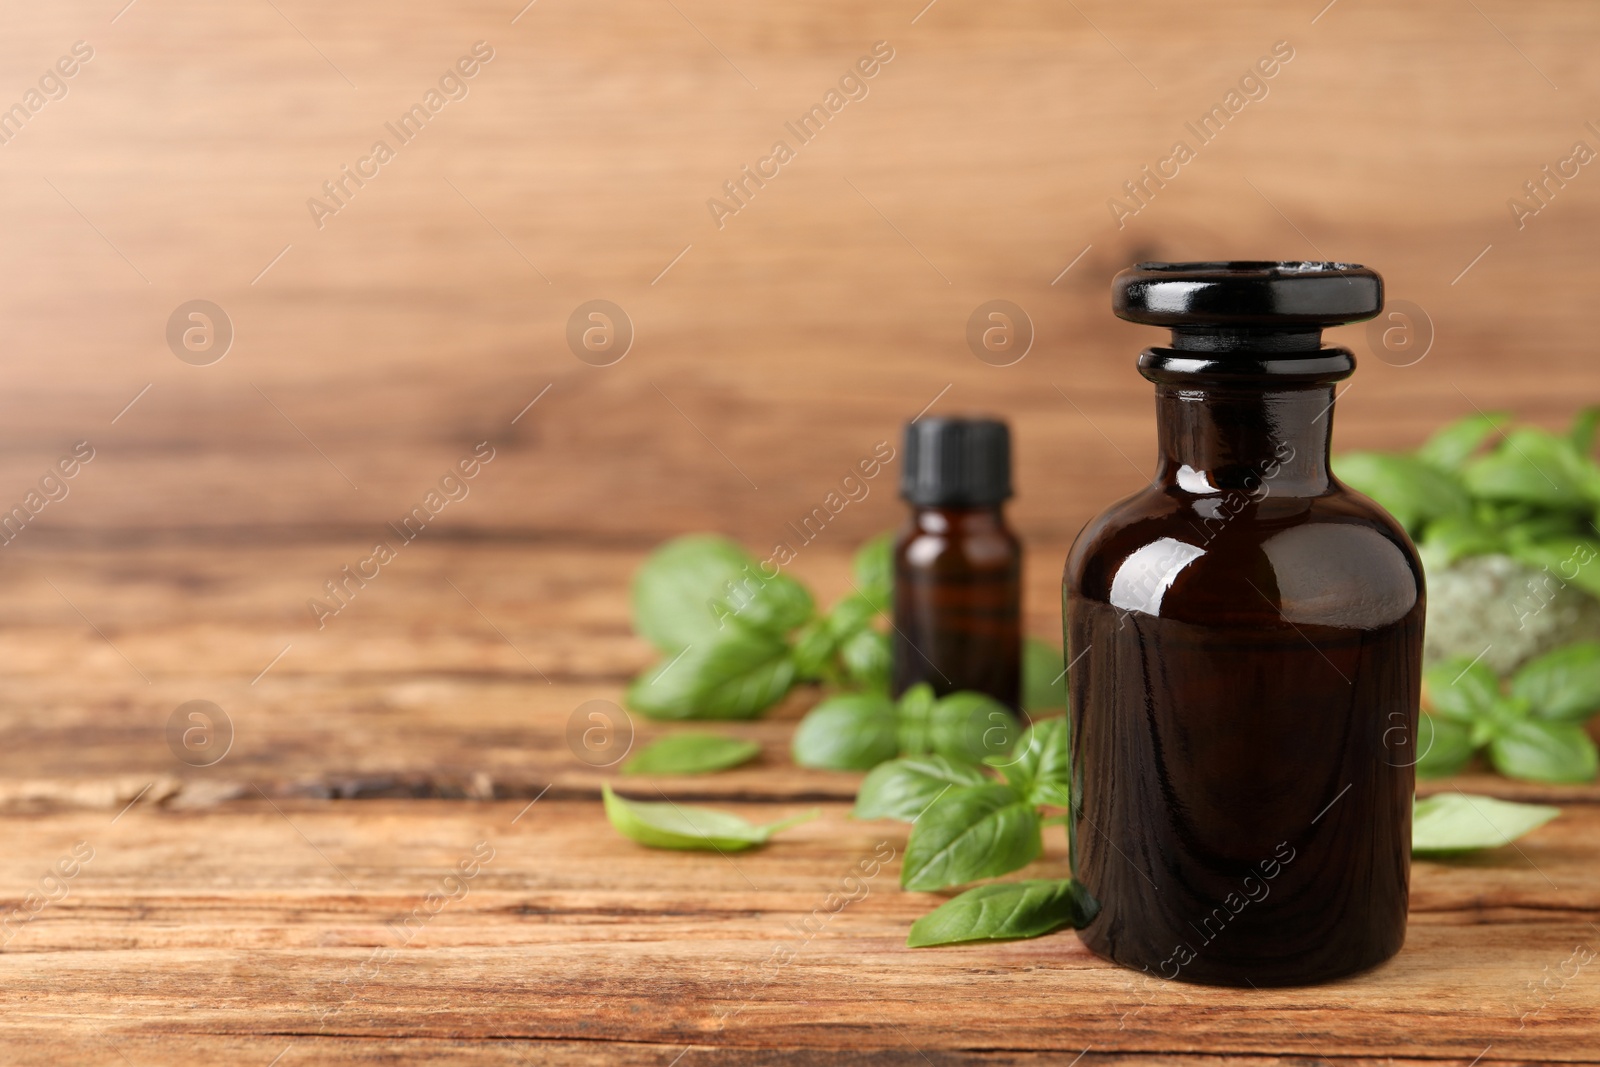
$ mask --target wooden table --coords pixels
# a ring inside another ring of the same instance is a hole
[[[1087,956],[1071,933],[1021,943],[908,951],[906,927],[940,898],[901,892],[891,862],[863,898],[821,922],[817,910],[863,856],[904,846],[904,827],[848,819],[855,777],[791,768],[785,746],[811,693],[730,732],[762,741],[760,762],[726,774],[645,786],[767,819],[817,806],[822,815],[763,850],[731,857],[646,852],[610,831],[596,797],[603,777],[568,747],[568,719],[585,700],[614,700],[651,655],[627,622],[626,579],[649,548],[671,534],[716,528],[763,550],[919,409],[999,411],[1017,432],[1016,524],[1029,543],[1027,629],[1059,633],[1056,575],[1081,523],[1144,477],[1151,453],[1150,394],[1132,359],[1156,334],[1109,317],[1109,276],[1138,259],[1329,257],[1368,262],[1432,325],[1433,345],[1419,362],[1356,326],[1336,332],[1363,364],[1338,413],[1342,447],[1409,446],[1445,418],[1500,405],[1552,427],[1600,392],[1592,341],[1600,180],[1586,166],[1518,225],[1506,202],[1595,132],[1600,11],[1559,2],[1239,2],[1185,7],[1105,3],[719,5],[708,0],[471,0],[458,4],[67,0],[0,13],[0,108],[25,96],[81,40],[95,53],[0,149],[0,511],[82,441],[95,457],[0,553],[0,906],[40,905],[0,935],[0,1058],[9,1063],[726,1063],[1600,1063],[1600,971],[1568,961],[1600,944],[1600,789],[1541,789],[1469,773],[1462,789],[1563,804],[1564,815],[1512,849],[1416,868],[1408,947],[1378,972],[1329,986],[1264,994],[1150,984]],[[469,489],[322,627],[307,607],[483,441],[496,451]],[[706,205],[882,40],[895,50],[868,86],[719,228]],[[1198,156],[1119,226],[1108,205],[1281,40],[1295,56]],[[893,466],[793,564],[826,604],[844,592],[848,551],[898,519]],[[330,216],[308,208],[481,40],[495,55]],[[1031,317],[1034,347],[1008,367],[975,358],[966,334],[975,309],[1003,297]],[[210,768],[180,762],[167,742],[176,708],[210,700],[232,721],[232,748]],[[635,337],[621,360],[579,359],[568,325],[593,298],[623,306]],[[220,306],[233,340],[181,358],[168,323],[199,298]],[[1053,831],[1039,874],[1064,874],[1063,839]],[[450,874],[493,850],[464,888]]]

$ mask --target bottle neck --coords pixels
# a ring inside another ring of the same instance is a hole
[[[912,522],[919,532],[950,535],[980,534],[999,530],[1005,527],[1001,504],[970,506],[937,506],[912,504],[911,508]]]
[[[1220,385],[1182,385],[1162,381],[1156,389],[1159,454],[1157,483],[1196,494],[1242,491],[1254,495],[1318,496],[1332,486],[1329,458],[1334,396],[1334,384],[1320,383],[1270,389]]]

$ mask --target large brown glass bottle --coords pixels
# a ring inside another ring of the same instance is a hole
[[[1355,369],[1349,350],[1321,345],[1322,327],[1373,317],[1383,305],[1378,274],[1347,263],[1140,264],[1114,280],[1114,310],[1124,319],[1172,328],[1172,347],[1144,350],[1139,369],[1155,386],[1159,455],[1154,483],[1089,523],[1072,548],[1064,574],[1065,654],[1076,661],[1070,679],[1074,805],[1070,826],[1073,873],[1100,906],[1080,937],[1097,954],[1160,978],[1257,986],[1315,983],[1362,970],[1394,955],[1405,939],[1424,596],[1422,569],[1404,530],[1375,503],[1337,482],[1328,463],[1336,384]]]
[[[902,494],[912,511],[894,546],[893,693],[897,697],[912,686],[926,681],[940,696],[963,690],[985,693],[1015,711],[1019,709],[1021,662],[1021,545],[1003,518],[1003,502],[1011,496],[1009,429],[994,419],[930,417],[906,426]]]

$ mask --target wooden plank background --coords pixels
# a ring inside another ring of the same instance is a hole
[[[308,4],[300,0],[73,0],[0,9],[0,110],[26,95],[81,40],[94,54],[0,149],[0,513],[23,501],[57,459],[87,440],[95,457],[0,553],[0,905],[9,910],[77,840],[96,848],[81,878],[0,950],[0,1048],[9,1062],[804,1063],[1442,1063],[1600,1062],[1600,988],[1587,970],[1535,1005],[1529,994],[1580,945],[1600,946],[1600,789],[1528,787],[1473,770],[1447,786],[1564,804],[1567,814],[1513,851],[1418,868],[1411,940],[1394,964],[1356,981],[1274,994],[1141,987],[1084,954],[1073,937],[910,954],[903,930],[937,898],[897,890],[892,869],[735,1015],[730,997],[853,862],[904,829],[846,819],[854,777],[790,768],[786,740],[810,694],[734,731],[764,743],[761,762],[727,775],[654,784],[676,798],[715,797],[764,817],[818,804],[823,818],[734,863],[640,852],[605,829],[594,795],[602,776],[567,748],[566,721],[584,700],[614,700],[651,653],[628,627],[626,580],[645,550],[670,534],[717,528],[763,550],[918,410],[998,412],[1014,423],[1030,632],[1059,634],[1058,569],[1080,524],[1145,478],[1153,455],[1149,391],[1132,361],[1160,335],[1109,316],[1109,277],[1141,258],[1329,258],[1369,263],[1432,323],[1433,345],[1418,363],[1375,347],[1364,326],[1335,331],[1362,365],[1338,411],[1342,447],[1410,445],[1445,417],[1501,406],[1553,427],[1600,393],[1590,334],[1600,182],[1585,165],[1519,227],[1506,203],[1583,142],[1600,149],[1600,12],[1588,6],[1479,0],[1150,3],[717,4],[699,0]],[[351,605],[319,629],[306,605],[483,440],[496,457]],[[705,205],[882,40],[894,58],[721,229]],[[306,205],[481,40],[494,57],[320,229]],[[1120,229],[1106,205],[1280,43],[1294,52],[1252,100]],[[842,594],[850,549],[900,517],[893,464],[793,564],[825,603]],[[481,839],[498,849],[484,877],[346,1002],[351,976],[437,879]],[[166,746],[167,717],[193,698],[218,702],[233,722],[233,749],[213,768],[186,766]],[[967,347],[968,316],[994,298],[1024,307],[1036,337],[1020,363],[993,367]],[[568,318],[593,298],[623,306],[636,334],[620,362],[593,367],[568,349]],[[196,298],[222,306],[235,336],[219,362],[195,367],[168,349],[168,317]]]

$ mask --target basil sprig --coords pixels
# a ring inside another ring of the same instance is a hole
[[[1414,452],[1355,452],[1338,455],[1334,464],[1339,478],[1377,501],[1407,528],[1428,568],[1444,567],[1467,556],[1503,554],[1536,569],[1548,567],[1593,597],[1600,593],[1600,533],[1595,526],[1600,500],[1600,469],[1592,455],[1600,407],[1581,410],[1566,434],[1530,427],[1506,428],[1510,417],[1503,413],[1478,413],[1441,428]],[[1490,439],[1499,433],[1502,439],[1490,446]]]
[[[1004,705],[978,692],[960,692],[936,699],[932,687],[923,683],[909,689],[897,703],[882,693],[853,693],[834,696],[818,704],[802,720],[791,743],[794,761],[801,766],[838,770],[866,770],[900,755],[940,754],[950,759],[975,763],[1010,751],[1020,730],[1015,717]]]
[[[749,719],[780,701],[798,681],[815,681],[886,690],[889,676],[889,644],[877,623],[890,599],[889,538],[879,537],[861,549],[855,561],[856,589],[826,615],[818,615],[811,593],[771,562],[759,563],[734,542],[712,535],[691,535],[672,540],[651,554],[634,578],[632,593],[634,627],[662,653],[661,660],[629,684],[625,699],[630,707],[656,719]]]
[[[1420,776],[1433,777],[1456,773],[1482,748],[1497,771],[1509,777],[1546,782],[1585,782],[1594,780],[1600,770],[1600,754],[1583,724],[1600,709],[1600,643],[1579,641],[1526,663],[1511,676],[1506,687],[1485,664],[1456,658],[1437,665],[1424,674],[1430,712],[1423,715],[1418,739],[1423,750],[1416,767]]]

